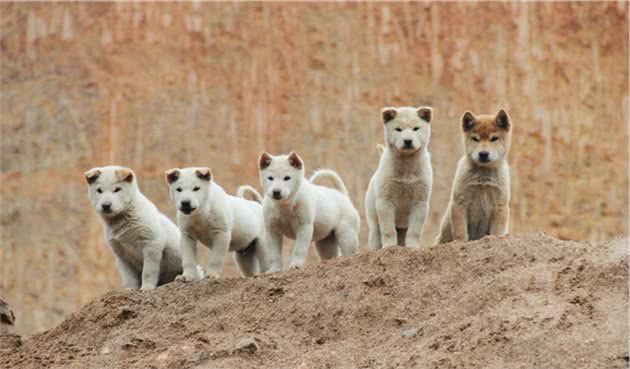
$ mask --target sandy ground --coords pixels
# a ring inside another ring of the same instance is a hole
[[[0,356],[1,368],[396,368],[628,368],[628,272],[627,239],[604,242],[562,242],[537,232],[498,238],[488,237],[476,242],[450,244],[421,250],[394,248],[318,263],[301,270],[243,279],[207,280],[189,284],[175,282],[148,293],[137,291],[113,291],[91,302],[48,332],[25,338],[22,346]]]

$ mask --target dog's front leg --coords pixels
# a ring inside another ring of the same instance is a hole
[[[282,271],[283,264],[282,255],[282,234],[267,229],[265,237],[266,256],[268,267],[268,272],[277,272]]]
[[[467,241],[469,240],[466,207],[458,204],[453,204],[451,210],[451,226],[452,228],[453,240]]]
[[[139,273],[135,270],[124,260],[116,255],[116,263],[122,278],[123,284],[125,288],[136,289],[140,288],[140,284]]]
[[[183,233],[182,232],[180,240],[180,244],[182,256],[182,264],[183,274],[177,277],[178,280],[189,281],[194,281],[202,279],[203,276],[200,273],[198,266],[197,257],[197,253],[196,240]]]
[[[208,273],[210,277],[219,278],[221,273],[226,253],[227,253],[231,239],[231,234],[227,231],[222,231],[215,234],[213,238],[211,250],[209,257],[208,266]]]
[[[291,269],[299,268],[303,266],[307,255],[309,246],[312,241],[313,233],[313,228],[314,228],[312,223],[308,223],[301,226],[297,231],[295,243],[289,267]]]
[[[408,230],[406,235],[405,244],[406,246],[415,247],[419,247],[421,244],[421,239],[425,222],[427,217],[429,208],[428,201],[422,199],[419,203],[412,207],[409,216]]]
[[[160,271],[160,266],[163,249],[162,245],[156,243],[152,243],[144,246],[142,250],[143,256],[143,260],[142,281],[141,290],[151,290],[157,287]]]
[[[494,209],[493,214],[491,219],[490,230],[490,235],[496,235],[500,236],[504,235],[508,233],[509,211],[509,206],[505,205],[501,205]]]
[[[397,244],[397,233],[395,227],[395,206],[392,202],[384,200],[376,200],[376,208],[381,236],[381,243],[383,247],[396,246]]]

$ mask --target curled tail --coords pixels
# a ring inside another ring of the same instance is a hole
[[[243,198],[243,199],[247,199],[246,194],[250,194],[253,200],[261,204],[262,204],[263,200],[261,196],[256,189],[255,190],[252,186],[246,185],[242,185],[244,186],[239,186],[236,193],[237,196]]]
[[[379,155],[382,155],[384,153],[385,149],[384,145],[380,144],[378,144],[377,143],[376,148],[379,153]]]
[[[319,169],[321,170],[316,170],[309,180],[311,183],[315,183],[318,179],[323,178],[330,178],[333,182],[334,188],[341,192],[348,197],[348,192],[345,185],[339,176],[335,171],[328,169]]]

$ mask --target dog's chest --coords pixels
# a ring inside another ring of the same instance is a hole
[[[491,218],[499,200],[500,196],[500,191],[496,186],[480,185],[469,187],[469,205],[467,211],[468,227],[469,237],[471,240],[480,238],[488,234],[489,235]]]
[[[414,203],[426,197],[427,189],[423,178],[419,177],[414,177],[410,178],[392,178],[385,180],[380,194],[383,198],[395,204],[399,208],[407,207],[412,203]]]
[[[196,239],[204,245],[211,246],[213,238],[212,235],[213,234],[212,229],[213,231],[212,223],[210,219],[191,219],[186,225],[183,229],[184,233]]]
[[[291,239],[295,239],[298,230],[301,224],[299,217],[292,214],[286,214],[279,218],[276,223],[278,228],[283,235]]]

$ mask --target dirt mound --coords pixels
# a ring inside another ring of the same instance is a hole
[[[623,368],[628,366],[628,264],[626,240],[592,243],[564,242],[537,233],[502,237],[488,237],[476,242],[450,244],[422,250],[392,248],[319,263],[305,269],[246,279],[209,280],[188,284],[175,282],[148,293],[137,291],[116,291],[88,304],[50,331],[25,339],[23,346],[0,358],[1,368],[323,368],[472,368]]]

